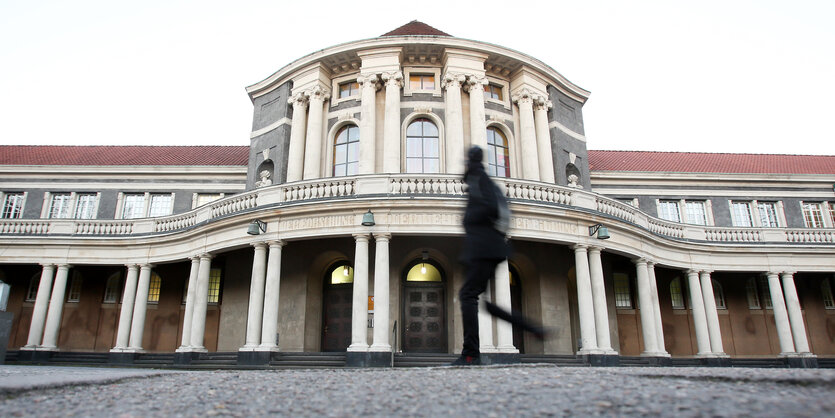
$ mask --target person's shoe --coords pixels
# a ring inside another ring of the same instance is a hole
[[[479,357],[467,356],[463,355],[450,364],[450,366],[473,366],[482,364]]]

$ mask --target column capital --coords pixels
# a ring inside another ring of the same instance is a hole
[[[449,89],[453,88],[460,89],[467,78],[465,74],[447,72],[447,73],[443,75],[441,83],[443,89]]]
[[[645,264],[645,265],[649,263],[648,259],[644,257],[639,257],[632,259],[633,263],[637,265],[641,264]]]
[[[273,247],[283,247],[287,243],[283,240],[278,239],[274,240],[270,240],[263,243],[263,244],[267,245],[272,248]]]
[[[605,248],[606,247],[594,245],[590,245],[588,248],[588,251],[591,252],[602,252]]]
[[[378,233],[374,233],[372,234],[375,240],[379,241],[382,240],[389,241],[391,238],[391,233],[385,232],[382,232]]]
[[[543,110],[547,111],[553,107],[553,104],[548,98],[541,95],[534,95],[533,100],[534,110]]]
[[[155,265],[148,263],[142,263],[140,264],[139,265],[140,269],[151,269],[155,267]]]
[[[646,259],[647,266],[649,267],[653,267],[657,264],[656,262],[650,259]]]
[[[472,94],[474,88],[478,92],[483,92],[483,87],[489,84],[489,80],[485,77],[476,75],[467,75],[467,79],[465,85],[466,91]]]
[[[779,278],[780,273],[776,271],[767,271],[769,272],[764,272],[763,275],[767,277],[774,276]]]
[[[70,264],[66,263],[59,263],[56,265],[58,269],[68,269],[74,267]]]
[[[537,95],[532,91],[526,88],[522,88],[522,89],[513,94],[511,98],[514,103],[521,104],[534,104],[534,99]]]
[[[211,260],[214,256],[213,254],[209,253],[203,253],[199,255],[200,260],[207,259]]]
[[[356,241],[361,242],[367,242],[369,239],[369,234],[367,233],[355,233],[351,235],[355,238]]]
[[[781,277],[790,276],[792,276],[798,272],[794,271],[785,271],[781,273],[780,272]]]
[[[387,86],[391,85],[399,88],[403,86],[403,73],[400,71],[395,71],[391,72],[383,72],[380,77],[385,84]]]
[[[304,95],[310,100],[317,100],[323,102],[330,98],[330,89],[324,86],[320,85],[316,85],[304,91]]]
[[[268,245],[267,242],[263,241],[259,241],[261,242],[256,242],[249,244],[252,246],[256,249],[260,248],[264,248]]]
[[[307,92],[303,91],[299,91],[298,93],[292,94],[288,100],[288,104],[291,104],[295,106],[307,106],[308,102],[308,97]]]
[[[700,270],[696,269],[687,269],[686,272],[687,275],[696,275],[698,276],[700,272]]]
[[[578,250],[586,251],[588,248],[588,246],[589,245],[577,243],[579,244],[575,244],[570,247],[576,251],[580,251]]]
[[[379,79],[378,74],[364,74],[366,75],[361,75],[357,77],[357,82],[364,88],[369,88],[373,87],[376,90],[378,86],[377,86]]]
[[[51,267],[54,268],[55,266],[55,264],[51,263],[40,263],[40,264],[43,268],[47,268]]]
[[[709,275],[714,272],[713,270],[709,269],[701,269],[700,272],[700,274],[705,274]]]

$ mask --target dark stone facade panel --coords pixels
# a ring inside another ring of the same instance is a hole
[[[512,109],[513,108],[509,109],[497,103],[491,102],[485,102],[485,109],[490,110],[496,111],[508,114],[508,115],[512,115]]]
[[[255,131],[266,127],[284,117],[292,118],[292,107],[288,102],[292,86],[292,82],[287,82],[274,90],[264,95],[254,99],[253,103],[254,111],[252,130]]]
[[[415,101],[424,102],[435,102],[444,103],[444,96],[436,96],[432,94],[422,93],[415,93],[410,96],[401,96],[401,102],[417,102]]]
[[[273,184],[280,184],[286,182],[287,162],[289,148],[291,125],[285,124],[260,136],[251,139],[251,144],[249,154],[249,162],[247,172],[247,178],[246,189],[250,190],[255,188],[255,182],[260,180],[259,173],[259,168],[263,167],[269,169],[269,163],[265,166],[261,166],[265,162],[263,150],[269,149],[269,158],[272,162],[272,180]]]
[[[556,121],[569,129],[582,135],[585,135],[582,111],[583,104],[565,95],[552,86],[548,86],[548,96],[553,105],[552,109],[548,112],[549,121]]]
[[[570,162],[570,153],[576,154],[576,159],[574,165],[579,171],[580,183],[585,190],[591,190],[589,171],[588,154],[585,142],[576,139],[563,132],[556,128],[549,129],[552,143],[552,148],[554,155],[553,159],[555,167],[555,175],[556,183],[560,185],[568,185],[567,172]]]
[[[355,99],[351,99],[343,101],[339,103],[335,106],[330,106],[329,104],[328,110],[329,112],[338,111],[346,109],[357,108],[358,113],[361,106],[361,102],[358,97]],[[377,100],[380,100],[380,97],[378,96]],[[332,103],[329,100],[328,103]]]

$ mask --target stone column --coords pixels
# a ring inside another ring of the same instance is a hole
[[[785,272],[781,274],[788,315],[795,347],[797,353],[804,354],[811,354],[806,334],[806,330],[793,276],[794,272]]]
[[[795,353],[794,343],[792,337],[791,328],[784,299],[780,284],[778,273],[770,271],[767,275],[773,310],[781,351],[780,356],[791,355]]]
[[[321,161],[323,126],[323,107],[325,102],[329,97],[329,92],[320,86],[316,86],[307,92],[309,99],[309,111],[307,121],[307,126],[305,143],[303,179],[314,179],[321,177],[321,171],[320,167]]]
[[[199,272],[200,258],[196,256],[190,258],[191,264],[186,297],[186,302],[181,340],[181,346],[176,351],[188,351],[191,341],[191,333],[194,309],[197,290],[198,274]]]
[[[354,234],[356,242],[354,266],[353,298],[352,303],[352,333],[351,344],[346,351],[357,351],[359,352],[368,351],[367,336],[367,325],[368,277],[368,234]]]
[[[293,117],[291,125],[290,140],[289,144],[286,182],[292,182],[302,180],[303,176],[304,149],[305,143],[305,128],[307,120],[307,109],[308,99],[304,92],[297,92],[287,102],[293,105]]]
[[[709,334],[704,304],[699,279],[699,272],[695,270],[688,270],[687,273],[694,325],[696,335],[698,351],[696,355],[703,356],[709,356],[711,350],[710,345]]]
[[[554,106],[546,97],[538,96],[533,106],[537,149],[538,154],[539,170],[541,181],[549,183],[555,183],[555,174],[553,162],[553,156],[547,111]]]
[[[581,354],[588,353],[595,353],[598,349],[595,321],[595,316],[590,273],[589,260],[587,250],[587,246],[579,244],[573,246],[575,257],[575,271],[577,292],[581,340],[581,350],[577,353]]]
[[[382,73],[382,78],[385,83],[385,103],[383,145],[384,156],[383,163],[383,173],[401,173],[401,140],[400,117],[400,90],[403,84],[403,76],[401,72],[397,72]]]
[[[539,160],[537,149],[536,134],[533,111],[533,93],[526,89],[522,89],[512,98],[519,108],[521,147],[522,175],[523,179],[538,181],[540,180]]]
[[[134,307],[135,303],[137,285],[139,273],[139,265],[127,265],[127,272],[121,307],[117,333],[116,345],[112,351],[122,351],[127,349],[129,345],[129,340]]]
[[[375,254],[374,295],[374,314],[375,318],[373,332],[373,343],[368,351],[391,351],[391,346],[389,342],[389,296],[389,273],[390,269],[389,258],[389,241],[392,235],[384,233],[374,234],[376,242]]]
[[[359,147],[359,163],[358,174],[373,174],[375,167],[376,139],[376,94],[378,78],[376,74],[366,74],[357,78],[361,91],[361,113]]]
[[[57,343],[59,334],[68,274],[70,266],[65,264],[60,264],[58,266],[49,304],[45,327],[42,347],[49,349],[57,349]]]
[[[24,348],[35,348],[41,345],[49,301],[52,288],[52,284],[55,270],[55,266],[51,264],[44,264],[42,267],[42,272],[31,320],[27,343]]]
[[[498,351],[494,344],[493,337],[493,318],[486,310],[484,306],[480,306],[478,312],[479,334],[479,351],[482,353],[494,353]],[[489,283],[484,292],[481,296],[479,300],[493,301],[492,293]]]
[[[485,154],[487,150],[486,129],[486,125],[484,91],[484,86],[488,84],[487,78],[470,75],[467,81],[470,103],[469,110],[471,145],[481,147]]]
[[[602,264],[601,253],[602,247],[588,247],[589,266],[592,292],[595,326],[598,348],[608,353],[614,353],[611,343],[609,324],[608,310]]]
[[[278,351],[277,337],[280,287],[280,281],[283,241],[269,241],[269,251],[266,272],[266,281],[264,293],[263,312],[263,319],[261,327],[261,342],[259,346],[259,351]]]
[[[657,355],[659,351],[657,347],[657,337],[655,329],[655,318],[651,295],[646,259],[641,258],[634,260],[636,267],[640,314],[644,347],[644,351],[641,355]]]
[[[209,281],[210,275],[212,254],[205,253],[200,256],[195,297],[194,309],[192,317],[191,330],[191,351],[206,352],[204,345],[204,339],[206,315],[208,302]]]
[[[511,294],[509,266],[507,259],[497,266],[495,277],[496,299],[496,305],[509,312],[512,312]],[[497,320],[497,351],[501,353],[518,353],[519,351],[513,344],[513,325],[506,321]]]
[[[706,317],[711,349],[712,353],[716,355],[725,356],[724,352],[718,315],[715,299],[710,271],[701,271],[700,274],[702,293],[704,300]]]
[[[136,351],[142,350],[142,342],[146,315],[152,265],[142,264],[140,267],[139,278],[131,325],[131,329],[128,349]]]
[[[656,337],[656,344],[657,352],[663,354],[667,354],[664,342],[663,325],[660,310],[660,302],[657,287],[657,282],[655,274],[655,263],[648,261],[647,266],[648,277],[650,286],[650,290],[653,307],[653,317],[655,325]]]
[[[446,174],[459,174],[463,173],[465,164],[464,153],[464,141],[461,90],[462,84],[466,78],[463,74],[447,73],[444,77],[442,85],[446,91],[445,100],[446,132],[445,143],[446,141]]]
[[[252,349],[260,345],[261,341],[262,320],[264,308],[265,292],[265,284],[267,264],[267,251],[265,242],[253,243],[254,251],[253,266],[252,266],[250,290],[246,333],[244,349]]]

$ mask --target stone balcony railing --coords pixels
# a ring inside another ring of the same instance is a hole
[[[127,220],[15,219],[0,219],[0,236],[55,236],[110,237],[163,234],[184,230],[218,219],[268,207],[324,200],[371,197],[427,196],[463,199],[467,190],[459,175],[425,175],[397,174],[318,179],[271,186],[227,197],[184,213],[162,217]],[[676,240],[718,243],[768,243],[835,244],[835,229],[744,228],[691,225],[668,221],[653,217],[628,204],[586,190],[516,179],[496,179],[512,202],[565,206],[578,208],[639,227],[656,235]]]

